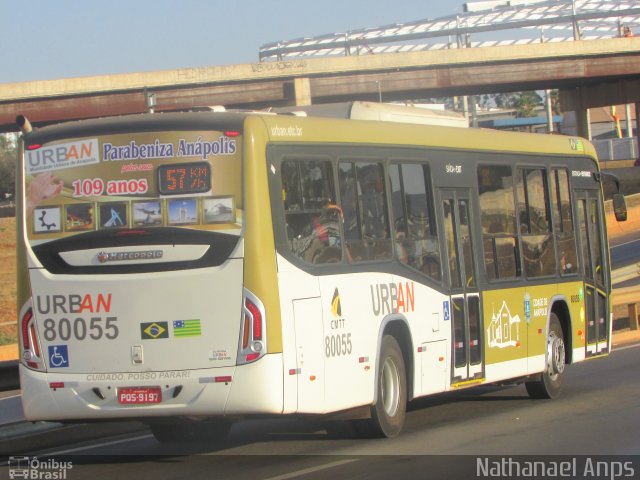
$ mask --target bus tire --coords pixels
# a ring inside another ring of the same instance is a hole
[[[551,313],[549,330],[547,338],[545,369],[539,380],[525,383],[526,389],[531,398],[538,399],[553,399],[558,397],[561,393],[565,369],[566,350],[562,327],[556,313]]]
[[[407,385],[405,364],[402,351],[395,337],[388,335],[383,335],[378,365],[377,394],[375,404],[371,406],[371,419],[355,421],[355,428],[361,436],[372,437],[384,437],[391,438],[397,436],[402,429],[405,421],[407,400]]]

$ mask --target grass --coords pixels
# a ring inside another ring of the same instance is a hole
[[[12,344],[17,342],[17,317],[16,294],[16,226],[14,217],[0,218],[0,345]]]

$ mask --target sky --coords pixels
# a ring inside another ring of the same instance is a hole
[[[0,71],[0,84],[53,79],[214,66],[257,62],[260,47],[269,42],[313,36],[445,16],[463,12],[464,1],[446,0],[28,0],[24,1],[0,0],[0,46],[2,53]]]

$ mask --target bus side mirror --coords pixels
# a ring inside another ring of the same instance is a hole
[[[623,194],[619,193],[612,194],[612,204],[616,220],[619,222],[626,221],[627,219],[627,208],[625,198]]]

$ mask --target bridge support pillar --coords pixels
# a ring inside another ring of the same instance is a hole
[[[576,118],[577,124],[578,136],[582,137],[588,140],[591,140],[591,129],[590,114],[588,109],[576,111]]]
[[[629,321],[629,325],[631,330],[638,330],[639,328],[638,316],[637,303],[628,304]]]
[[[312,104],[310,80],[307,76],[303,78],[294,78],[294,84],[295,106],[306,106]]]

